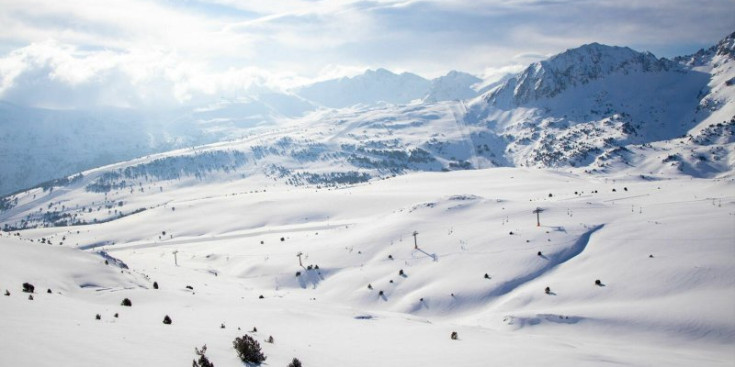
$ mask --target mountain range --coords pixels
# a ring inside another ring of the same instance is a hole
[[[313,171],[358,172],[362,179],[387,176],[415,170],[447,170],[509,166],[580,168],[590,172],[622,172],[638,167],[648,174],[679,172],[701,177],[713,177],[733,172],[732,148],[735,119],[733,53],[733,34],[708,49],[670,60],[624,47],[587,44],[529,65],[525,70],[486,90],[473,89],[482,84],[480,79],[457,71],[431,81],[410,73],[395,74],[384,69],[371,70],[355,77],[324,81],[287,92],[260,91],[249,98],[222,101],[183,110],[151,113],[124,110],[74,111],[54,111],[4,104],[0,113],[0,124],[6,132],[0,147],[0,193],[7,193],[84,170],[166,150],[224,141],[215,147],[202,147],[195,150],[237,149],[268,173],[296,182],[303,182]]]

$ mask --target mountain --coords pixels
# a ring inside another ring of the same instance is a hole
[[[431,86],[427,94],[424,98],[424,102],[432,102],[454,100],[463,100],[476,97],[479,93],[472,87],[483,81],[482,80],[470,74],[456,71],[450,71],[447,75],[436,78],[431,81]]]
[[[306,99],[313,101],[326,107],[335,108],[342,108],[360,104],[365,105],[373,105],[377,103],[406,104],[413,100],[422,98],[430,86],[431,82],[417,75],[410,73],[395,74],[383,68],[375,70],[369,70],[362,74],[354,77],[347,77],[319,82],[296,89],[295,93]]]
[[[360,76],[321,83],[317,86],[343,99],[344,104],[367,103],[358,108],[313,110],[315,105],[302,94],[273,95],[222,101],[178,114],[176,119],[160,119],[184,128],[184,133],[167,135],[175,148],[228,139],[222,143],[115,165],[111,173],[85,185],[106,188],[120,187],[134,177],[125,177],[125,167],[138,167],[128,172],[165,171],[149,177],[154,180],[192,177],[198,180],[230,179],[257,173],[295,185],[337,186],[418,171],[445,171],[505,166],[566,169],[605,174],[663,176],[686,174],[697,177],[723,177],[733,174],[733,133],[735,122],[733,45],[732,34],[714,47],[690,57],[674,60],[660,59],[651,54],[620,47],[591,44],[572,49],[532,65],[479,97],[466,101],[452,99],[430,103],[429,98],[441,99],[464,93],[478,80],[457,71],[430,82],[410,73],[398,75],[385,70],[370,71]],[[394,101],[427,98],[424,103],[375,105],[379,94],[395,97]],[[20,143],[27,137],[20,135],[6,138]],[[28,151],[43,151],[48,141]],[[189,169],[180,168],[188,162],[199,166]],[[63,160],[75,154],[53,154]],[[21,162],[19,171],[32,162]],[[6,156],[20,150],[16,145]],[[146,130],[133,128],[130,134]],[[261,125],[260,132],[249,129]],[[140,135],[129,140],[139,142]]]
[[[714,176],[732,171],[730,152],[735,121],[734,89],[729,81],[735,76],[732,53],[728,52],[727,45],[732,45],[730,36],[711,52],[712,57],[700,57],[696,65],[658,58],[649,53],[641,53],[625,48],[592,44],[579,47],[533,64],[501,86],[472,101],[469,105],[468,121],[483,125],[507,142],[503,153],[513,165],[543,167],[586,167],[591,171],[617,171],[645,165],[650,173],[673,168],[698,176]],[[718,141],[703,139],[702,136],[721,136]]]
[[[467,73],[452,71],[445,75],[429,81],[415,74],[407,73],[396,74],[385,69],[369,70],[362,74],[351,78],[347,77],[319,82],[296,89],[294,93],[306,99],[330,108],[343,108],[357,105],[368,106],[374,106],[378,104],[407,104],[413,101],[433,102],[474,98],[478,93],[471,87],[482,80]]]
[[[545,60],[534,63],[517,76],[506,81],[504,86],[485,97],[486,101],[494,105],[511,106],[517,106],[527,104],[541,99],[553,97],[568,89],[579,86],[617,74],[621,76],[632,74],[679,71],[678,63],[665,59],[659,59],[650,53],[640,53],[626,47],[607,46],[596,43],[591,43],[562,53]]]

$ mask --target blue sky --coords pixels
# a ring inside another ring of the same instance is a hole
[[[368,68],[383,67],[397,72],[410,71],[426,77],[436,77],[454,69],[488,77],[519,69],[548,55],[591,42],[625,46],[667,57],[690,53],[713,44],[735,30],[735,1],[731,0],[406,0],[277,0],[255,1],[221,0],[0,0],[0,98],[26,104],[45,90],[49,100],[40,104],[49,107],[83,104],[133,106],[146,103],[178,104],[213,95],[232,95],[259,88],[287,88],[317,80],[354,75]]]

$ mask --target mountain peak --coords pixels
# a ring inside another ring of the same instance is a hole
[[[513,78],[509,79],[503,86],[486,96],[486,101],[494,103],[507,103],[519,105],[545,98],[550,98],[571,87],[585,84],[617,72],[645,72],[666,71],[676,68],[676,63],[663,58],[659,59],[649,52],[637,52],[627,47],[611,46],[595,43],[590,43],[576,48],[570,49],[544,60],[532,64],[521,73]]]

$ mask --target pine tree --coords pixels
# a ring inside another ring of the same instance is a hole
[[[265,361],[267,357],[263,355],[259,343],[254,339],[248,335],[244,335],[241,337],[237,337],[233,342],[233,346],[237,353],[239,358],[246,363],[259,364]]]
[[[192,367],[214,367],[214,364],[208,360],[208,359],[205,355],[207,348],[206,343],[200,350],[195,347],[195,354],[199,356],[199,360],[198,361],[194,360],[193,361]]]

